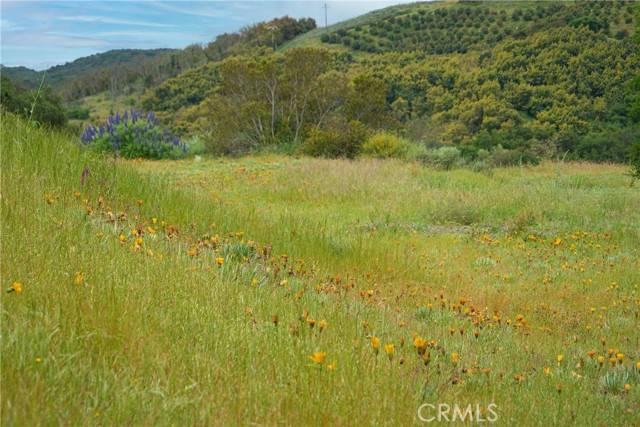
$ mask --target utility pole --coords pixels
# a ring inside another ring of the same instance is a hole
[[[327,4],[326,0],[324,4],[323,8],[324,6],[325,23],[325,27],[326,29],[328,25],[327,14]]]

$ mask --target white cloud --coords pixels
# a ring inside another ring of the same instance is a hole
[[[0,19],[0,27],[1,31],[6,32],[18,31],[23,30],[26,28],[5,19]]]
[[[15,49],[18,47],[23,50],[28,49],[35,51],[53,47],[58,48],[71,48],[94,47],[107,46],[109,42],[94,38],[67,34],[45,33],[23,34],[13,37],[4,36],[2,42],[2,50],[8,50]]]
[[[197,2],[188,4],[186,8],[177,6],[180,2],[169,3],[160,1],[152,1],[151,4],[162,10],[182,14],[212,18],[220,18],[225,17],[234,19],[237,17],[229,16],[228,12],[222,9],[212,9],[208,7],[203,8],[198,6],[205,5],[212,5],[217,2]]]
[[[125,25],[138,26],[153,27],[175,27],[175,25],[167,24],[155,23],[143,21],[132,20],[116,19],[106,17],[81,15],[79,16],[62,16],[55,19],[66,21],[82,22],[97,23],[108,24]]]

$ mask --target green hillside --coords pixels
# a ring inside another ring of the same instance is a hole
[[[561,26],[588,26],[594,29],[604,28],[613,36],[623,38],[633,34],[634,11],[632,2],[540,2],[530,1],[508,2],[447,2],[414,3],[385,8],[345,21],[309,32],[288,43],[286,48],[314,46],[332,44],[366,52],[405,51],[419,50],[431,53],[465,52],[471,49],[489,46],[509,37],[522,37],[534,32]]]
[[[60,90],[71,85],[76,81],[91,78],[96,79],[96,73],[101,74],[107,71],[113,72],[117,68],[130,68],[135,65],[139,68],[143,64],[155,61],[166,61],[172,53],[177,53],[175,49],[117,49],[80,58],[62,65],[53,66],[43,71],[37,71],[24,67],[2,67],[2,74],[16,81],[29,88],[38,87],[44,75],[46,83]]]
[[[148,91],[143,98],[143,107],[159,112],[175,129],[185,133],[206,135],[213,147],[233,139],[246,146],[267,144],[266,140],[247,142],[252,126],[270,115],[269,144],[291,138],[290,114],[274,107],[272,97],[265,88],[271,82],[283,91],[277,97],[282,106],[287,105],[287,87],[296,71],[285,70],[299,48],[328,52],[330,60],[317,53],[316,88],[323,104],[335,107],[315,117],[307,112],[303,132],[293,131],[294,143],[307,138],[313,128],[334,126],[324,136],[345,132],[345,125],[324,118],[363,122],[370,130],[387,129],[428,147],[455,146],[470,160],[501,147],[511,151],[508,157],[525,161],[561,155],[594,160],[624,161],[630,142],[638,138],[637,119],[638,88],[632,83],[640,66],[639,50],[635,39],[636,5],[630,2],[582,2],[550,3],[526,2],[428,2],[390,7],[323,29],[312,30],[283,45],[275,54],[269,51],[247,51],[232,60],[212,62],[171,79]],[[366,85],[345,97],[363,78],[380,89],[384,105],[379,106],[382,113],[366,122],[348,106],[366,105]],[[224,115],[247,106],[253,109],[246,122],[222,140],[218,129],[230,126]],[[346,84],[344,90],[332,92],[321,85],[335,77],[336,72]],[[232,87],[237,78],[258,86],[239,95]],[[241,104],[228,105],[232,93],[241,97]],[[227,80],[217,71],[228,69]],[[214,124],[216,111],[221,115],[219,124]],[[354,98],[355,92],[361,93],[361,101]]]
[[[68,99],[74,125],[104,119],[111,113],[131,107],[154,111],[165,124],[182,135],[197,138],[212,152],[231,154],[263,149],[331,156],[357,155],[366,139],[382,131],[407,139],[416,149],[409,150],[418,158],[430,157],[423,150],[450,147],[467,162],[493,163],[537,162],[544,158],[557,157],[622,162],[627,161],[630,142],[639,139],[640,101],[639,88],[640,50],[637,43],[638,5],[628,1],[604,2],[450,2],[410,3],[378,10],[324,29],[316,29],[314,20],[285,17],[258,23],[234,33],[222,34],[205,46],[191,46],[181,51],[114,51],[85,58],[47,71],[55,92]],[[18,74],[33,86],[38,75],[23,69]],[[349,135],[349,141],[335,142],[339,135]]]
[[[22,66],[12,67],[6,67],[0,65],[0,74],[4,77],[10,78],[13,81],[24,87],[32,89],[37,87],[40,83],[42,79],[42,73]]]

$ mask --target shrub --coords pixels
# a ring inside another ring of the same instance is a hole
[[[460,165],[464,162],[463,161],[460,150],[455,147],[447,146],[427,151],[422,160],[425,163],[435,167],[447,170]]]
[[[491,151],[490,158],[491,162],[494,166],[501,167],[511,166],[531,163],[535,164],[539,161],[533,157],[530,153],[520,149],[509,149],[503,148],[500,144]]]
[[[117,153],[126,158],[146,158],[155,159],[176,158],[184,156],[187,152],[187,146],[176,137],[160,127],[157,119],[152,112],[145,114],[132,109],[130,113],[126,111],[123,115],[119,113],[108,116],[107,123],[97,127],[90,124],[84,131],[81,138],[82,143],[99,151]]]
[[[358,154],[363,143],[366,139],[368,135],[368,128],[359,121],[352,121],[348,122],[338,119],[324,129],[313,129],[308,135],[304,142],[303,151],[305,154],[317,157],[327,157],[331,158],[340,157],[353,158]]]
[[[56,127],[64,127],[67,123],[67,116],[60,97],[55,94],[50,87],[45,87],[35,91],[28,90],[17,84],[5,76],[2,76],[0,86],[0,103],[6,110],[23,116],[40,125]]]
[[[581,138],[576,144],[575,151],[575,156],[578,158],[593,161],[603,161],[623,163],[627,158],[628,151],[635,141],[640,140],[640,129],[624,128],[590,133]]]
[[[185,141],[188,151],[189,155],[196,156],[205,154],[206,150],[205,141],[200,135],[196,135],[191,137],[188,141]]]
[[[420,143],[410,143],[408,147],[406,155],[406,159],[410,160],[419,161],[423,161],[427,155],[429,150],[424,144]]]
[[[82,107],[76,107],[69,109],[67,112],[67,116],[69,119],[84,120],[88,120],[90,117],[90,111],[88,108]]]
[[[387,132],[379,132],[368,139],[362,146],[362,155],[378,158],[404,158],[408,152],[409,144],[406,140]]]

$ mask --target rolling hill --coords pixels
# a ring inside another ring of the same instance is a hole
[[[81,79],[101,70],[117,67],[126,67],[152,60],[165,59],[172,53],[178,52],[174,49],[117,49],[80,58],[64,64],[55,66],[43,71],[37,71],[24,67],[2,67],[2,74],[6,76],[28,88],[34,88],[38,86],[44,74],[47,82],[54,87],[64,86],[77,79]]]
[[[334,60],[329,68],[351,81],[358,76],[370,75],[386,87],[387,108],[395,121],[394,130],[429,146],[455,145],[474,158],[480,150],[492,150],[497,146],[527,151],[530,158],[566,153],[595,160],[621,161],[630,140],[637,138],[637,131],[628,131],[635,119],[632,104],[639,98],[631,83],[640,67],[640,51],[635,40],[636,6],[633,2],[577,2],[555,3],[523,2],[428,2],[389,7],[326,28],[309,31],[282,45],[273,58],[268,51],[247,52],[237,65],[256,71],[266,61],[274,60],[281,71],[296,48],[318,48],[333,52]],[[221,90],[220,64],[235,65],[224,62],[211,62],[170,79],[148,90],[142,98],[142,105],[159,113],[174,129],[188,133],[201,132],[194,124],[199,120],[207,127],[216,104],[205,101]],[[377,121],[378,127],[389,127],[389,119]]]

